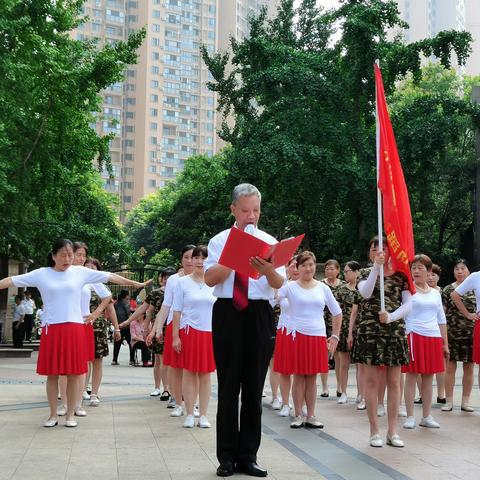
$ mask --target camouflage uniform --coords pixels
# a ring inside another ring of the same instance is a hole
[[[409,360],[408,346],[406,336],[404,318],[386,325],[379,322],[380,302],[379,277],[376,284],[371,297],[367,299],[361,298],[357,323],[357,334],[352,356],[352,362],[378,366],[396,366],[407,365]],[[410,289],[407,277],[402,272],[396,272],[392,275],[385,277],[385,308],[387,312],[392,312],[401,306],[401,292]],[[371,268],[363,269],[359,278],[359,282],[368,278]]]
[[[99,359],[105,357],[109,355],[108,338],[108,327],[109,323],[103,316],[99,316],[92,324],[94,332],[95,350],[95,358]],[[93,292],[92,292],[90,304],[90,311],[93,312],[100,304],[102,300]]]
[[[145,302],[149,304],[154,306],[154,310],[153,314],[150,319],[151,325],[153,326],[156,316],[160,310],[163,303],[164,297],[164,289],[162,288],[152,290],[145,299]],[[163,341],[161,344],[157,339],[155,335],[152,341],[151,350],[153,354],[163,354],[164,346]],[[163,334],[165,334],[166,325],[164,325],[163,330]]]
[[[457,285],[455,283],[445,287],[442,292],[442,300],[446,310],[448,342],[450,354],[450,360],[462,362],[472,362],[474,322],[464,317],[459,311],[451,298],[451,294]],[[474,291],[468,291],[462,298],[467,310],[472,313],[476,313],[476,303]]]
[[[326,327],[326,335],[328,339],[331,336],[332,332],[332,317],[328,309],[329,308],[325,308],[324,313],[324,319]],[[331,290],[338,303],[340,303],[338,293],[341,287],[345,285],[347,283],[343,281],[340,281],[338,285],[334,287],[333,287],[327,283],[324,278],[324,280],[322,280]]]
[[[356,287],[353,291],[349,288],[347,283],[345,283],[338,288],[336,297],[342,310],[342,324],[339,337],[340,337],[337,348],[337,351],[342,352],[349,352],[350,350],[347,344],[349,325],[352,308],[354,304],[359,304],[362,298]]]

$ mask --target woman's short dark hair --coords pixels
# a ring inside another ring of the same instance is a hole
[[[410,267],[411,266],[415,263],[419,263],[423,265],[424,265],[428,272],[432,270],[433,263],[429,256],[428,256],[424,254],[416,254],[414,258],[410,263]]]
[[[347,267],[351,270],[354,271],[359,271],[361,268],[361,264],[356,261],[349,261],[344,265]]]
[[[73,251],[75,252],[80,249],[83,248],[85,251],[86,255],[88,255],[88,247],[86,243],[79,241],[77,241],[73,243]]]
[[[457,265],[462,264],[466,266],[468,270],[469,268],[469,264],[466,259],[462,258],[458,258],[454,263],[454,269]]]
[[[123,300],[129,295],[129,291],[125,289],[123,289],[119,292],[118,296],[118,300]]]
[[[175,268],[173,267],[166,267],[160,271],[158,277],[161,278],[169,277],[175,274],[176,272]]]
[[[207,258],[208,254],[208,250],[207,246],[203,245],[200,245],[195,247],[192,253],[192,257],[195,257],[202,256],[203,258]]]
[[[441,267],[437,264],[432,264],[432,273],[434,273],[440,277],[442,272],[442,271]]]
[[[183,255],[188,251],[193,250],[195,249],[195,245],[191,244],[188,244],[184,246],[181,251],[181,255],[180,258],[183,258]]]
[[[89,263],[95,265],[96,269],[98,270],[102,270],[101,264],[99,260],[93,257],[88,257],[85,263],[85,265]]]
[[[53,255],[57,254],[60,249],[64,248],[69,247],[73,250],[73,243],[68,239],[57,239],[53,244],[50,252],[48,253],[47,258],[47,264],[50,268],[55,266],[55,262],[53,259]]]
[[[338,261],[334,259],[330,259],[326,261],[324,265],[324,269],[326,269],[327,266],[333,266],[338,270],[340,270],[340,265]]]
[[[312,259],[315,264],[316,262],[316,258],[313,252],[309,251],[304,251],[300,253],[299,253],[296,258],[297,268],[304,263],[309,259]]]
[[[371,246],[378,247],[379,243],[379,236],[377,235],[373,237],[370,239],[368,246],[369,249],[373,247]],[[384,246],[386,245],[388,246],[387,238],[384,236],[382,236]]]

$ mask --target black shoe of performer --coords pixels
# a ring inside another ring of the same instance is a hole
[[[422,398],[420,397],[414,400],[414,404],[422,404]]]
[[[341,397],[342,393],[337,390],[336,393],[336,394],[338,398]]]
[[[224,477],[232,476],[234,472],[234,469],[233,462],[229,461],[225,461],[227,462],[222,462],[217,469],[216,474],[217,476]]]
[[[446,404],[446,400],[445,396],[444,398],[441,398],[437,396],[437,403],[440,404]]]
[[[266,477],[268,474],[267,470],[266,470],[261,467],[255,462],[241,462],[236,464],[235,470],[238,472],[243,473],[250,476],[261,477]]]

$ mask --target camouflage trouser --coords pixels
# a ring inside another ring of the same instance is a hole
[[[409,361],[408,343],[406,337],[372,335],[358,334],[355,341],[352,356],[352,363],[358,363],[377,366],[396,366],[407,365]]]
[[[449,327],[447,330],[448,334],[448,343],[450,354],[450,360],[461,362],[472,362],[473,346],[473,327],[471,330],[471,335],[468,335],[468,331],[466,332],[464,328],[462,331],[455,330]]]
[[[100,317],[93,322],[93,326],[95,343],[95,358],[102,358],[108,356],[109,352],[108,341],[108,322],[104,318]]]
[[[331,336],[332,332],[332,316],[328,313],[326,312],[324,316],[324,318],[326,329],[326,335],[327,339]]]

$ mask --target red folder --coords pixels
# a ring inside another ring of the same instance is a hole
[[[260,275],[255,269],[250,266],[249,261],[251,257],[258,256],[265,259],[270,259],[276,269],[277,268],[287,264],[294,254],[304,237],[304,234],[284,240],[278,243],[271,245],[258,238],[243,231],[237,228],[231,228],[227,241],[224,247],[218,263],[250,277],[254,279],[258,279]]]

